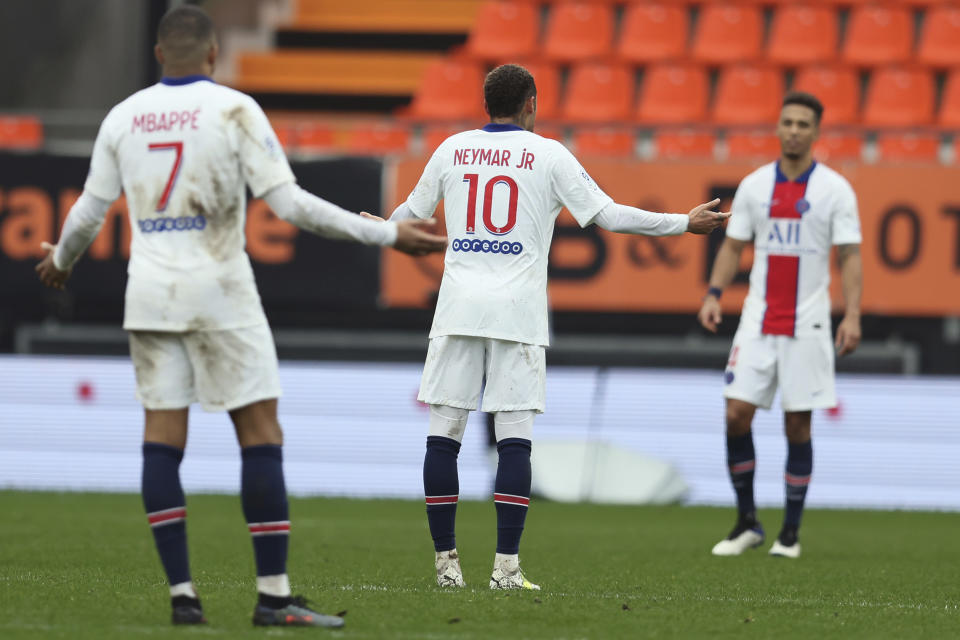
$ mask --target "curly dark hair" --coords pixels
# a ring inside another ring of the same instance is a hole
[[[824,109],[823,105],[817,97],[810,93],[798,91],[791,91],[784,97],[782,105],[784,107],[791,104],[796,104],[809,108],[814,112],[816,123],[820,123]]]
[[[515,64],[505,64],[494,69],[487,74],[484,84],[484,94],[487,110],[491,118],[504,117],[512,117],[519,114],[527,100],[532,96],[536,95],[536,87],[534,79],[531,73],[523,67]]]

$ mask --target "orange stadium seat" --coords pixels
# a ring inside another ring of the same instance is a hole
[[[408,114],[417,119],[485,119],[485,114],[483,106],[482,85],[484,78],[483,70],[478,64],[451,59],[433,61],[427,67],[410,107]]]
[[[910,9],[900,6],[868,5],[854,8],[849,16],[842,57],[847,62],[863,66],[872,66],[907,61],[912,54],[913,36],[913,20]]]
[[[960,69],[951,72],[947,77],[944,85],[940,108],[937,119],[937,123],[941,126],[956,129],[960,128]]]
[[[567,94],[563,105],[562,114],[565,119],[587,122],[607,122],[624,121],[630,118],[634,92],[634,79],[632,70],[627,67],[596,62],[586,62],[573,68],[568,79]]]
[[[623,60],[639,64],[680,58],[685,54],[688,37],[688,12],[685,6],[655,2],[644,2],[627,6],[622,22],[620,39],[617,48],[617,54]]]
[[[636,114],[638,121],[649,123],[690,123],[701,122],[706,119],[709,93],[709,80],[706,69],[698,65],[678,63],[660,63],[647,67]]]
[[[767,54],[768,59],[776,63],[788,65],[799,65],[825,61],[833,59],[837,52],[838,36],[839,30],[837,12],[830,7],[798,4],[787,4],[778,7],[774,14]]]
[[[332,150],[337,146],[337,137],[332,127],[326,124],[321,123],[307,122],[294,127],[292,140],[297,149],[302,151],[325,152]]]
[[[920,38],[917,56],[918,61],[931,66],[940,67],[951,67],[960,66],[960,6],[939,6],[932,7],[925,12],[923,27]]]
[[[836,131],[822,131],[813,149],[814,155],[819,161],[828,162],[860,160],[862,151],[862,137],[858,134],[840,130]]]
[[[683,129],[679,130],[660,130],[655,133],[654,142],[658,159],[705,158],[712,158],[714,154],[715,138],[713,132],[691,129]]]
[[[441,143],[449,137],[466,129],[446,126],[434,126],[426,128],[423,132],[421,150],[425,153],[432,154]]]
[[[565,136],[565,132],[562,127],[555,125],[542,125],[538,122],[535,128],[535,133],[545,138],[556,140],[562,143],[566,143]]]
[[[495,60],[526,57],[534,53],[539,35],[539,7],[529,2],[494,1],[485,3],[481,6],[476,23],[470,33],[466,46],[469,53],[474,57],[487,60]]]
[[[877,69],[872,75],[868,89],[863,116],[863,124],[870,126],[886,127],[928,125],[933,119],[935,92],[934,78],[931,72],[920,69],[895,68]]]
[[[367,32],[455,33],[468,31],[474,23],[477,10],[482,0],[364,0],[360,3],[341,0],[298,0],[292,4],[295,8],[292,26],[300,29],[324,31]]]
[[[560,89],[561,81],[559,68],[553,63],[542,61],[520,62],[534,77],[537,90],[537,118],[544,120],[558,118],[560,111]]]
[[[31,116],[0,116],[0,148],[5,149],[28,150],[36,150],[42,147],[44,140],[44,133],[42,123],[38,118]]]
[[[780,155],[780,143],[778,138],[767,130],[762,131],[736,131],[728,132],[726,139],[728,155],[730,159],[767,159],[772,161]]]
[[[940,144],[939,138],[936,134],[922,133],[912,133],[884,132],[878,135],[877,144],[878,155],[881,161],[911,162],[937,162]]]
[[[783,74],[777,70],[769,67],[748,65],[735,65],[721,70],[717,86],[712,116],[713,120],[720,124],[755,124],[766,123],[773,125],[778,118],[784,89]]]
[[[763,36],[763,18],[761,8],[757,6],[722,3],[709,3],[702,5],[695,34],[691,53],[693,58],[699,61],[714,65],[757,59],[760,55]]]
[[[576,1],[563,1],[551,6],[543,48],[545,56],[553,61],[572,62],[605,56],[611,53],[613,44],[614,16],[613,7],[604,3]]]
[[[603,128],[599,129],[581,128],[574,133],[573,142],[578,153],[583,155],[629,157],[635,153],[635,141],[633,133],[629,129],[619,128]]]
[[[818,97],[824,106],[823,123],[830,125],[843,125],[856,123],[859,119],[860,93],[858,73],[853,69],[843,66],[817,66],[800,68],[795,77],[793,89],[810,93]]]
[[[359,126],[350,130],[347,135],[346,149],[352,153],[365,154],[373,154],[406,153],[409,149],[411,136],[409,128],[400,126],[380,124]]]

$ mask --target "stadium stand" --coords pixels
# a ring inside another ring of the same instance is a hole
[[[934,111],[935,86],[932,73],[924,69],[892,67],[876,70],[873,74],[868,88],[863,118],[864,125],[884,127],[900,127],[919,126],[932,124]]]
[[[839,19],[836,11],[827,6],[812,6],[797,4],[787,4],[777,7],[774,13],[766,57],[773,63],[795,66],[830,61],[836,56],[839,31]]]
[[[808,92],[817,96],[825,106],[823,122],[827,125],[848,125],[857,123],[859,119],[860,95],[860,81],[855,70],[845,66],[822,66],[802,67],[795,75],[793,89]]]
[[[689,33],[689,14],[685,6],[678,4],[669,4],[653,2],[643,2],[626,6],[617,46],[617,54],[622,60],[635,64],[640,64],[679,59],[685,55]]]
[[[576,122],[604,123],[629,120],[632,111],[634,92],[634,79],[632,70],[625,66],[608,64],[601,62],[585,62],[571,69],[562,115],[565,119]]]
[[[607,56],[613,49],[614,17],[613,6],[603,3],[574,1],[557,2],[551,7],[543,47],[543,53],[548,59],[567,63]]]
[[[653,142],[657,158],[670,160],[683,159],[706,159],[714,157],[715,135],[710,131],[691,129],[670,130],[658,130],[654,136]]]
[[[726,140],[726,144],[728,156],[733,159],[765,159],[776,158],[780,152],[780,144],[776,136],[768,130],[758,131],[740,131],[736,130],[728,133]]]
[[[706,70],[699,65],[679,63],[662,63],[648,67],[643,80],[641,94],[636,113],[637,121],[645,123],[696,123],[706,121],[709,95],[709,80]]]
[[[525,58],[535,55],[539,33],[539,7],[532,3],[498,1],[488,2],[481,6],[475,24],[470,33],[467,43],[467,49],[474,58],[494,61]]]
[[[857,161],[861,159],[863,146],[861,137],[858,133],[842,130],[833,130],[827,129],[821,133],[820,137],[814,147],[814,154],[817,159],[827,162]]]
[[[960,129],[960,70],[954,70],[948,74],[943,89],[937,123],[941,126],[956,129]]]
[[[33,151],[42,148],[44,141],[44,132],[41,120],[35,116],[23,115],[16,116],[0,116],[0,148],[7,150]]]
[[[888,131],[878,134],[877,149],[879,156],[882,160],[895,161],[900,163],[909,162],[917,162],[928,163],[936,161],[940,146],[940,141],[937,135],[930,133],[901,133]]]
[[[784,89],[784,81],[782,73],[771,67],[743,64],[725,67],[721,70],[718,81],[712,115],[713,121],[719,124],[732,125],[772,123],[778,118]]]
[[[623,128],[603,128],[599,129],[581,128],[574,134],[573,143],[577,153],[586,156],[611,156],[618,157],[633,156],[635,148],[635,140],[631,130]]]
[[[694,59],[712,65],[721,65],[737,62],[755,60],[760,57],[763,38],[763,15],[760,7],[744,4],[710,3],[702,6],[694,37],[691,54]]]
[[[408,115],[416,119],[431,120],[470,120],[484,117],[482,90],[484,72],[479,64],[468,61],[453,59],[432,61],[422,72],[419,86],[411,104]]]
[[[913,19],[909,8],[905,6],[870,5],[853,7],[850,13],[843,53],[843,59],[848,63],[868,67],[908,61],[911,57],[913,41]]]
[[[930,7],[925,13],[922,30],[920,35],[917,56],[918,61],[931,67],[946,68],[956,66],[960,60],[960,7],[951,5]]]

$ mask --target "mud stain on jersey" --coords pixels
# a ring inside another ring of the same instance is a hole
[[[223,113],[224,117],[228,124],[232,121],[244,135],[252,142],[262,149],[265,149],[263,142],[254,136],[249,114],[243,106],[239,105]]]
[[[177,292],[177,283],[173,282],[168,285],[167,290],[167,296],[170,301],[172,301],[176,298]]]
[[[144,404],[149,405],[164,401],[164,399],[156,395],[156,387],[163,372],[159,370],[157,362],[163,355],[163,349],[158,334],[152,332],[136,331],[130,333],[130,347],[131,357],[134,367],[138,389]]]
[[[243,282],[226,277],[221,277],[216,280],[226,298],[241,298],[245,297],[247,290]]]

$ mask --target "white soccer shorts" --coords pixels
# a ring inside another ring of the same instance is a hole
[[[276,351],[269,325],[264,324],[240,329],[180,332],[131,331],[129,335],[130,351],[136,374],[138,398],[146,409],[157,410],[185,408],[198,400],[206,411],[228,411],[263,400],[277,398],[281,395]]]
[[[533,410],[541,414],[545,408],[545,349],[541,346],[497,339],[468,336],[439,336],[430,340],[418,398],[422,402],[434,405],[443,405],[471,410],[478,408],[482,390],[482,410],[487,412]]]
[[[742,400],[766,409],[770,409],[778,386],[781,394],[781,404],[784,411],[803,411],[836,407],[836,400],[833,344],[829,334],[797,338],[777,335],[743,336],[738,332],[735,337],[724,376],[725,386],[724,397]]]

